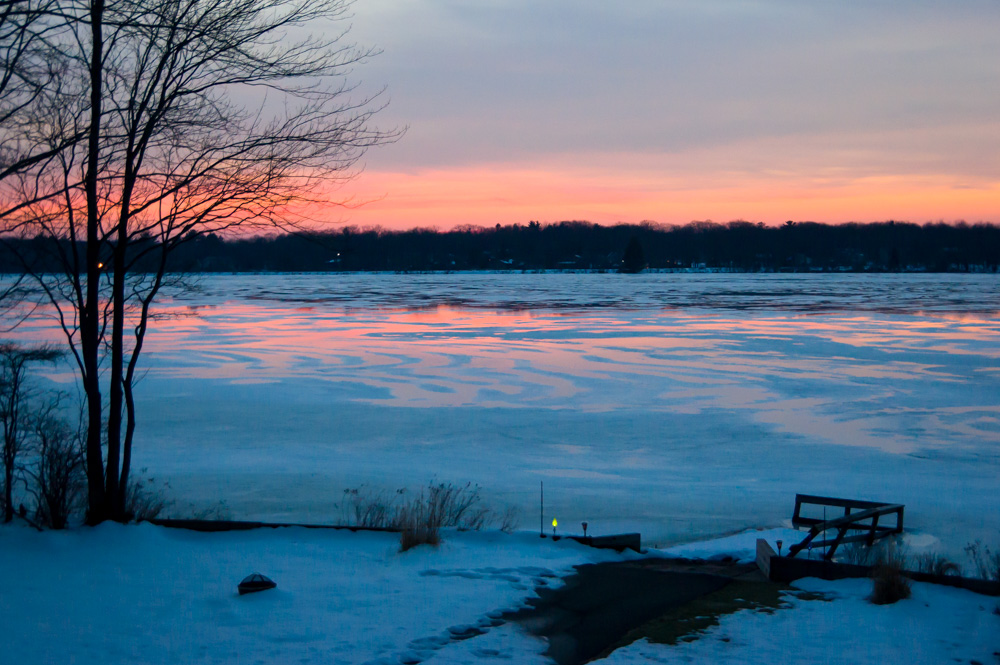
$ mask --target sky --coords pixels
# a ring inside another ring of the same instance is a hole
[[[344,210],[340,223],[398,228],[586,220],[601,223],[653,221],[666,224],[743,219],[777,224],[789,219],[828,222],[898,220],[913,221],[1000,221],[1000,4],[995,0],[843,0],[623,0],[355,0],[350,39],[382,51],[354,72],[363,92],[385,88],[379,126],[408,128],[399,142],[366,153],[363,174],[339,193],[365,205]]]

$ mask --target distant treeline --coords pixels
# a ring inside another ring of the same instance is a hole
[[[727,223],[695,222],[680,227],[649,224],[604,226],[585,222],[566,222],[543,225],[537,222],[485,228],[467,227],[445,232],[422,229],[399,231],[345,227],[325,233],[225,239],[212,235],[190,239],[171,254],[172,270],[213,272],[304,271],[596,270],[609,271],[715,269],[742,271],[954,271],[996,272],[1000,259],[1000,226],[993,224],[917,224],[894,222],[832,225],[808,222],[789,222],[777,227],[740,221]],[[30,256],[36,270],[44,270],[47,252],[40,241],[7,239],[0,255],[0,270],[17,273],[21,268],[13,253]]]

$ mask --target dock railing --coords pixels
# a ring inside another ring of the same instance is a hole
[[[789,547],[789,557],[793,557],[805,548],[825,548],[825,559],[832,560],[838,547],[843,544],[858,542],[863,542],[870,546],[878,539],[903,532],[904,505],[820,496],[797,494],[792,522],[794,527],[809,527],[809,534],[800,542]],[[809,505],[843,509],[843,515],[825,519],[803,515],[803,507]],[[880,518],[895,515],[895,526],[880,525]],[[814,539],[821,534],[835,529],[836,536],[818,541]]]

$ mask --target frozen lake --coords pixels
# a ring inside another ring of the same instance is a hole
[[[776,525],[789,518],[795,491],[906,503],[906,519],[921,545],[937,543],[952,553],[974,538],[1000,542],[1000,279],[994,275],[875,275],[559,274],[363,275],[204,275],[193,289],[164,299],[143,360],[148,371],[140,385],[136,464],[170,485],[176,513],[225,501],[233,517],[331,521],[346,487],[415,488],[433,480],[480,484],[493,502],[520,506],[523,528],[537,528],[539,482],[545,482],[546,514],[573,531],[586,519],[593,534],[639,529],[647,542],[666,543],[756,525]],[[36,338],[52,336],[51,322],[36,318],[17,334]]]

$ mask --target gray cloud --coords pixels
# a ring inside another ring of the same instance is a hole
[[[633,1],[617,7],[605,2],[560,0],[457,2],[425,0],[358,0],[352,38],[382,47],[385,52],[358,72],[367,85],[388,85],[391,104],[381,122],[410,125],[409,133],[398,145],[372,153],[370,163],[381,168],[457,167],[479,163],[557,160],[606,153],[636,153],[671,156],[751,141],[766,147],[771,140],[777,158],[800,138],[804,146],[825,146],[842,160],[853,154],[858,169],[915,169],[1000,178],[1000,38],[1000,2],[861,2],[694,0],[690,2]],[[833,157],[816,154],[817,166]]]

